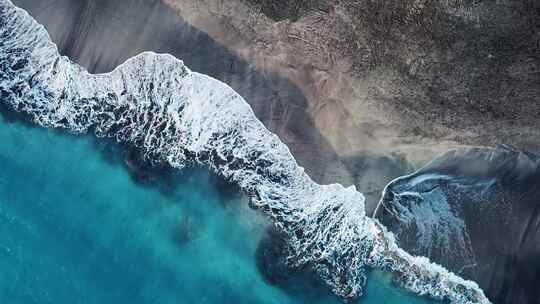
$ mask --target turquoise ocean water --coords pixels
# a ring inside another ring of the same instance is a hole
[[[340,303],[327,291],[285,292],[266,283],[257,270],[255,256],[257,245],[267,226],[263,217],[248,208],[238,196],[223,195],[204,169],[190,169],[174,180],[175,185],[166,192],[160,187],[144,185],[134,182],[114,150],[90,136],[73,136],[20,123],[7,122],[0,117],[0,303],[18,304],[43,303],[95,304],[150,303]],[[369,280],[367,294],[360,303],[428,303],[425,299],[403,294],[379,278]]]

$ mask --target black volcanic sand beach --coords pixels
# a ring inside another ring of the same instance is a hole
[[[400,246],[414,254],[428,256],[436,262],[458,273],[464,277],[476,281],[494,303],[501,304],[513,304],[540,303],[540,197],[540,156],[511,149],[507,147],[493,148],[481,148],[453,151],[446,153],[416,173],[398,180],[390,184],[383,199],[384,206],[380,205],[375,216],[398,236]],[[453,214],[465,223],[465,233],[471,242],[463,248],[455,241],[457,236],[463,232],[442,233],[436,228],[426,235],[431,235],[433,242],[429,244],[419,234],[429,229],[419,227],[426,223],[433,224],[434,220],[443,225],[451,218],[446,214],[438,219],[436,213],[444,208],[434,200],[446,201]],[[400,221],[393,215],[397,213],[402,214],[411,214],[417,219],[411,222]],[[442,237],[448,237],[452,240],[444,246],[437,241]],[[410,193],[417,193],[421,196],[412,197]],[[405,207],[405,211],[397,206]]]

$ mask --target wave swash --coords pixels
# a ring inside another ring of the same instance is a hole
[[[391,274],[396,284],[414,293],[457,303],[490,303],[476,283],[461,278],[423,257],[415,257],[398,248],[393,236],[377,221],[366,216],[364,209],[364,196],[353,187],[345,188],[339,184],[319,185],[313,181],[296,162],[287,147],[256,118],[248,104],[228,86],[207,76],[190,71],[181,61],[169,55],[144,53],[130,59],[110,73],[92,74],[60,54],[45,29],[23,10],[16,7],[8,0],[0,0],[0,105],[28,114],[35,123],[47,127],[62,128],[73,133],[94,133],[100,137],[112,137],[121,142],[133,144],[142,150],[148,159],[167,163],[176,168],[181,168],[192,162],[205,163],[215,172],[238,185],[250,197],[252,206],[263,211],[288,237],[288,261],[293,266],[310,266],[343,300],[351,300],[361,296],[369,269],[377,269]]]

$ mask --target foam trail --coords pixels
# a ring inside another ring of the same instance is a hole
[[[248,104],[228,86],[207,76],[192,72],[179,60],[169,55],[144,53],[131,59],[108,74],[91,74],[59,53],[43,27],[39,25],[24,11],[15,7],[9,0],[0,0],[0,93],[2,106],[29,114],[36,123],[46,127],[63,128],[74,133],[94,132],[98,136],[114,137],[121,142],[128,142],[140,148],[148,159],[168,162],[172,167],[181,168],[193,161],[207,164],[217,173],[237,184],[250,196],[253,207],[261,209],[289,238],[289,262],[293,265],[309,265],[343,299],[352,299],[361,295],[366,279],[366,270],[376,268],[392,273],[397,283],[412,292],[457,303],[490,303],[476,283],[464,280],[421,257],[415,257],[398,248],[392,236],[381,224],[365,215],[363,196],[353,187],[345,188],[340,185],[319,185],[312,181],[298,165],[286,146],[257,120]]]

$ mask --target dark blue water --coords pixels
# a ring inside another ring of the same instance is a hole
[[[192,168],[174,180],[177,184],[168,191],[135,183],[114,151],[105,153],[110,147],[100,144],[90,136],[78,137],[16,123],[8,123],[0,119],[0,303],[89,303],[339,303],[332,295],[326,292],[287,293],[266,283],[256,268],[255,251],[268,223],[237,196],[223,196],[206,171]],[[425,301],[403,294],[381,278],[370,281],[364,303],[425,303]]]

